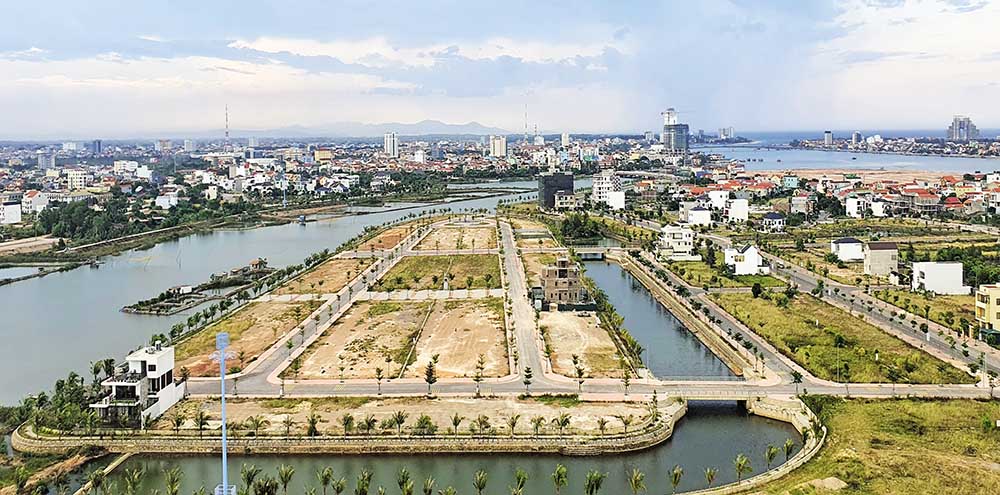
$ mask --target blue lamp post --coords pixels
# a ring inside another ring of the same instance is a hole
[[[229,485],[228,478],[227,449],[226,391],[225,380],[226,368],[227,348],[229,344],[229,333],[222,332],[217,334],[216,339],[216,351],[213,355],[213,359],[218,360],[220,364],[221,414],[221,441],[222,463],[222,483],[215,488],[214,495],[235,495],[236,491],[235,485]]]

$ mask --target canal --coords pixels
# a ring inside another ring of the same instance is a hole
[[[585,262],[586,273],[607,295],[610,302],[624,319],[624,326],[629,332],[645,349],[643,360],[649,370],[658,378],[684,379],[736,379],[734,375],[722,361],[716,356],[669,311],[653,297],[649,290],[618,264],[609,262]]]
[[[569,470],[569,484],[562,493],[583,493],[583,481],[588,470],[596,470],[608,474],[602,494],[628,494],[628,473],[634,468],[645,473],[648,493],[670,493],[669,471],[679,464],[684,472],[678,490],[694,490],[706,487],[704,472],[706,468],[716,469],[715,486],[737,480],[732,461],[741,452],[749,458],[755,474],[765,470],[764,453],[769,444],[780,448],[786,439],[793,439],[798,450],[801,444],[799,434],[786,423],[750,415],[733,403],[708,403],[691,403],[688,415],[679,422],[672,438],[661,445],[636,453],[595,457],[565,457],[553,455],[528,455],[490,454],[387,456],[363,455],[267,456],[231,457],[229,463],[230,479],[238,484],[240,467],[245,463],[260,467],[264,473],[276,478],[277,467],[283,463],[296,468],[288,493],[302,494],[310,486],[322,493],[315,474],[318,469],[331,466],[337,477],[347,477],[347,493],[353,493],[355,478],[364,468],[374,472],[371,494],[381,485],[390,493],[399,493],[395,480],[396,472],[404,466],[411,474],[418,494],[423,478],[434,476],[438,490],[452,485],[461,494],[473,493],[472,476],[477,469],[487,470],[489,481],[485,494],[507,493],[517,468],[525,470],[529,476],[525,494],[552,493],[551,474],[557,464],[562,462]],[[180,493],[189,494],[203,485],[210,493],[221,477],[217,457],[182,456],[178,457],[143,457],[131,459],[116,471],[116,476],[121,476],[125,469],[143,468],[146,473],[140,493],[150,493],[154,490],[164,491],[163,472],[173,467],[179,467],[184,474]],[[783,451],[775,460],[773,467],[784,461]]]

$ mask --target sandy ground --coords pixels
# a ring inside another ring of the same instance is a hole
[[[539,325],[546,328],[549,342],[552,348],[553,372],[567,376],[576,377],[576,370],[572,361],[572,355],[578,355],[586,377],[620,377],[621,375],[616,346],[606,331],[598,326],[596,316],[589,312],[547,311],[540,314]]]
[[[230,351],[237,357],[242,351],[245,357],[242,363],[237,359],[228,362],[230,367],[245,367],[283,336],[308,317],[313,310],[320,305],[320,301],[297,302],[293,303],[269,301],[250,304],[233,315],[208,327],[179,345],[176,352],[176,368],[186,367],[190,370],[191,376],[217,376],[219,367],[210,357],[215,349],[215,337],[218,332],[224,331],[229,332],[231,341]]]
[[[547,226],[543,223],[539,221],[529,219],[521,218],[511,218],[511,224],[515,230],[547,230]]]
[[[48,236],[41,236],[10,241],[0,243],[0,254],[9,255],[41,251],[49,248],[58,242],[59,238]]]
[[[533,417],[543,417],[546,421],[540,433],[558,433],[558,429],[550,424],[550,420],[563,413],[570,414],[570,425],[566,433],[598,433],[597,419],[603,417],[608,421],[606,433],[622,433],[622,425],[615,415],[634,416],[635,420],[629,430],[635,430],[647,420],[648,410],[646,405],[641,403],[602,403],[574,402],[563,404],[556,402],[547,403],[540,400],[451,398],[443,399],[405,398],[377,399],[355,398],[324,398],[320,399],[275,399],[271,400],[231,399],[227,401],[227,414],[231,421],[244,422],[247,417],[260,415],[271,423],[261,431],[284,435],[283,419],[290,416],[293,421],[292,434],[303,434],[308,415],[314,410],[321,418],[319,428],[323,434],[342,435],[341,417],[347,413],[353,414],[356,422],[372,414],[380,422],[399,410],[407,415],[403,430],[405,434],[421,414],[429,415],[442,433],[451,432],[453,415],[457,414],[463,418],[459,431],[467,434],[471,419],[485,414],[498,434],[509,433],[506,422],[513,414],[521,415],[514,431],[520,434],[529,434],[533,432],[531,421]],[[190,399],[178,404],[174,409],[188,418],[185,429],[195,429],[190,418],[201,408],[208,412],[211,420],[208,428],[219,429],[220,408],[217,400]],[[169,419],[175,411],[170,411],[155,424],[154,429],[171,430]]]
[[[506,376],[509,371],[504,334],[502,301],[496,298],[471,301],[449,301],[437,302],[417,344],[417,357],[406,373],[406,377],[422,377],[426,366],[436,353],[439,358],[437,368],[439,377],[474,377],[479,356],[483,355],[485,359],[484,376],[489,377]]]
[[[467,228],[450,226],[435,229],[431,232],[416,246],[415,250],[433,251],[439,249],[443,250],[464,249],[491,249],[497,247],[496,232],[494,227],[475,227]]]
[[[386,377],[397,375],[402,357],[397,357],[401,352],[405,355],[409,338],[423,322],[429,303],[376,303],[365,302],[356,304],[316,341],[304,355],[298,379],[336,379],[341,377],[340,367],[342,362],[344,368],[343,378],[375,378],[375,368],[383,368]],[[290,370],[286,370],[286,377],[295,378]],[[391,363],[386,362],[387,355],[393,359]]]
[[[277,295],[288,294],[312,294],[335,293],[345,286],[348,282],[371,265],[371,260],[365,259],[340,259],[334,258],[323,263],[311,271],[287,283],[273,293]]]
[[[559,244],[551,237],[538,238],[532,237],[518,237],[516,241],[517,247],[526,248],[550,248],[559,247]]]
[[[799,177],[808,179],[817,178],[840,178],[846,174],[855,174],[861,177],[865,183],[887,180],[899,182],[922,181],[931,181],[936,182],[944,175],[954,175],[960,178],[961,174],[899,169],[886,170],[872,169],[795,169],[790,171]],[[783,174],[789,170],[760,170],[753,173],[761,175]],[[906,160],[907,156],[900,156],[900,160]]]
[[[558,255],[554,253],[522,253],[525,272],[529,287],[540,286],[540,281],[543,267],[555,263]]]
[[[370,251],[384,249],[390,249],[396,246],[404,238],[410,233],[412,227],[402,226],[397,226],[389,229],[381,233],[364,243],[358,246],[357,251]]]

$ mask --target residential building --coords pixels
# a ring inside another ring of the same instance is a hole
[[[800,184],[800,178],[795,175],[784,175],[782,178],[782,188],[784,189],[793,190],[799,188]]]
[[[558,191],[555,193],[554,204],[554,208],[558,211],[574,210],[577,206],[576,195],[570,191]]]
[[[588,303],[590,298],[580,279],[580,268],[577,264],[566,257],[561,257],[556,260],[555,264],[543,267],[543,271],[541,279],[541,285],[544,301],[549,304],[555,304],[561,309],[566,306],[571,306]]]
[[[726,201],[724,212],[726,221],[730,223],[739,223],[746,222],[749,217],[749,201],[746,199],[730,199]]]
[[[399,140],[397,134],[394,132],[389,132],[384,134],[384,148],[383,150],[384,154],[391,158],[399,158]]]
[[[104,380],[101,384],[107,394],[98,402],[90,405],[104,420],[144,425],[160,416],[185,395],[186,382],[177,383],[174,378],[174,347],[162,347],[158,341],[154,346],[143,348],[127,356],[126,361],[114,375]]]
[[[968,116],[959,115],[955,115],[951,124],[947,130],[947,139],[950,141],[967,141],[979,138],[979,131]]]
[[[22,197],[21,201],[22,213],[39,213],[47,207],[49,201],[48,194],[44,192],[36,190],[28,190]]]
[[[604,204],[615,210],[624,209],[624,192],[622,186],[621,180],[612,169],[606,169],[594,176],[592,186],[591,201],[596,204]]]
[[[570,135],[567,133],[562,133],[561,136],[561,143],[560,141],[561,146],[565,148],[569,146],[571,142],[570,139]]]
[[[778,212],[767,212],[760,221],[761,230],[768,232],[780,232],[784,231],[786,223],[786,219],[784,215]]]
[[[864,274],[876,277],[889,277],[890,274],[898,270],[898,248],[896,243],[892,242],[869,242],[864,249]]]
[[[866,197],[856,196],[852,196],[845,199],[845,211],[846,215],[852,218],[864,218],[869,207],[869,203]]]
[[[759,251],[754,245],[746,245],[736,248],[728,248],[724,250],[724,262],[734,275],[757,275],[770,273],[769,267],[764,264],[764,260]]]
[[[162,209],[167,210],[179,203],[179,198],[177,192],[172,192],[168,193],[162,194],[156,198],[154,202],[157,207]]]
[[[82,189],[89,185],[90,177],[87,171],[83,169],[67,169],[64,171],[66,178],[66,185],[68,190]]]
[[[700,255],[696,254],[695,249],[695,232],[691,229],[684,226],[674,225],[668,225],[661,228],[660,248],[659,255],[665,259],[681,261],[696,261],[701,259]]]
[[[538,175],[538,204],[540,208],[547,209],[555,208],[555,196],[557,192],[572,193],[574,190],[574,182],[572,173],[556,172],[549,172]]]
[[[833,136],[832,131],[825,131],[823,137],[824,141],[823,141],[825,146],[832,146],[833,144]]]
[[[711,210],[702,206],[696,206],[688,210],[686,220],[687,225],[699,226],[710,226],[714,223],[712,221]]]
[[[830,250],[840,261],[849,262],[860,261],[864,259],[864,253],[863,244],[859,239],[848,237],[843,238],[831,241]]]
[[[662,115],[664,120],[663,131],[661,137],[661,141],[664,146],[665,151],[672,153],[679,154],[686,157],[688,151],[689,133],[689,126],[678,122],[677,111],[673,108],[668,108]]]
[[[982,285],[977,289],[975,297],[975,317],[978,328],[977,337],[980,340],[990,341],[992,339],[991,345],[997,345],[998,331],[1000,328],[1000,285],[994,284],[989,285]]]
[[[505,158],[507,155],[507,139],[505,135],[489,136],[489,156],[496,158]]]
[[[812,213],[815,202],[815,197],[808,193],[800,193],[790,197],[789,213],[794,214],[798,213],[799,214],[808,215]]]
[[[956,295],[969,294],[972,288],[963,284],[963,262],[914,262],[912,268],[911,290],[916,291],[924,290],[938,294]]]
[[[3,225],[21,223],[22,219],[22,206],[20,201],[6,201],[0,204],[0,224],[5,224]]]

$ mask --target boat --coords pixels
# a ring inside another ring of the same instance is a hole
[[[305,215],[299,215],[298,217],[298,221],[300,225],[305,225],[306,223],[306,219]]]

